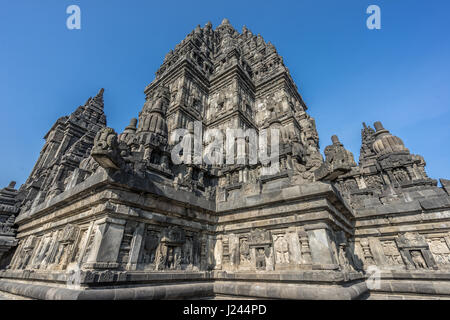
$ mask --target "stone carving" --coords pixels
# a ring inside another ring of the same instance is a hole
[[[110,169],[119,169],[123,160],[121,159],[117,135],[114,129],[106,127],[99,131],[96,136],[94,142],[94,146],[92,152],[92,156],[102,167]]]
[[[271,242],[270,233],[271,232],[260,229],[254,229],[250,234],[250,241],[249,241],[251,245],[259,245],[270,244]]]
[[[350,171],[352,167],[356,167],[356,164],[353,158],[353,154],[344,148],[335,134],[332,138],[333,144],[326,147],[324,152],[326,157],[325,161],[320,168],[315,171],[315,176],[317,180],[327,180],[331,181],[335,179],[339,176]]]
[[[390,265],[404,265],[399,251],[398,250],[396,243],[393,241],[383,241],[382,243],[385,256],[386,256],[387,260]]]
[[[265,270],[266,268],[266,252],[265,248],[261,247],[257,247],[259,248],[256,248],[256,269],[261,270]]]
[[[354,270],[353,266],[352,266],[348,255],[347,244],[345,243],[340,243],[339,246],[339,254],[338,252],[339,258],[339,263],[341,270],[347,271]]]
[[[406,232],[408,233],[400,234],[396,239],[397,246],[400,250],[403,259],[406,264],[408,268],[436,268],[436,263],[430,250],[428,243],[423,235],[416,233]]]
[[[311,250],[310,248],[308,236],[306,232],[302,230],[298,234],[300,242],[300,247],[303,260],[304,264],[310,264],[312,263]]]
[[[427,239],[430,249],[437,264],[446,267],[450,265],[450,252],[449,245],[447,241],[444,237],[439,237],[435,238]]]
[[[143,249],[141,255],[141,263],[146,264],[151,264],[155,262],[156,252],[157,249],[160,241],[159,240],[159,236],[157,232],[156,231],[148,230],[145,236],[144,244]]]
[[[76,226],[69,224],[67,225],[66,225],[62,231],[58,236],[58,241],[62,243],[72,243],[75,241],[78,234],[79,228]]]
[[[290,262],[288,243],[284,235],[274,235],[274,240],[275,260],[276,264],[289,264]]]
[[[372,176],[368,176],[365,178],[365,182],[368,188],[373,188],[377,189],[381,187],[383,185],[383,181],[381,177],[377,175],[370,175]]]
[[[247,238],[241,238],[240,241],[239,251],[240,253],[240,264],[246,264],[250,263],[251,258],[250,255],[250,249]]]
[[[427,265],[422,255],[421,251],[417,250],[412,250],[411,253],[412,260],[416,269],[427,269]]]

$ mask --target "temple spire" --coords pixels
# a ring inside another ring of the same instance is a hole
[[[104,106],[104,101],[103,96],[104,92],[104,88],[101,88],[95,97],[93,98],[88,99],[87,104],[86,102],[87,107],[92,107],[99,110],[96,111],[103,112]]]

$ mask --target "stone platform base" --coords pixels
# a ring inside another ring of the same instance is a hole
[[[344,273],[336,271],[273,272],[255,273],[213,271],[196,273],[172,272],[152,273],[134,272],[126,275],[123,282],[97,283],[89,286],[64,283],[64,274],[54,274],[51,280],[45,281],[40,273],[29,273],[5,272],[0,280],[0,291],[35,299],[50,300],[123,300],[146,299],[272,299],[290,299],[321,300],[327,299],[344,300],[364,299],[368,294],[364,276],[358,272]]]
[[[9,271],[3,272],[0,281],[0,292],[22,298],[50,300],[91,300],[178,299],[288,299],[311,300],[351,300],[362,299],[377,300],[450,299],[450,272],[426,271],[381,271],[378,285],[369,290],[366,283],[366,278],[363,274],[355,272],[344,273],[336,271],[317,271],[311,270],[300,272],[266,272],[262,273],[213,271],[208,272],[127,272],[121,279],[116,278],[111,282],[93,282],[77,285],[69,284],[67,274],[60,273],[30,272],[26,271],[16,272]]]
[[[418,299],[423,300],[450,299],[450,272],[432,271],[383,271],[380,275],[380,280],[379,285],[369,286],[371,287],[369,299],[374,300],[413,300]]]

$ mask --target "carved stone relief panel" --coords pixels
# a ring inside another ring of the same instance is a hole
[[[93,227],[91,232],[88,236],[86,247],[84,254],[81,261],[82,263],[82,264],[87,262],[88,260],[88,258],[91,252],[91,250],[94,244],[94,242],[96,231],[98,228],[98,226],[96,225],[94,226]]]
[[[285,234],[275,234],[277,235],[273,235],[273,239],[275,255],[275,264],[278,265],[285,265],[290,263],[289,246],[287,239]]]
[[[416,269],[428,269],[428,267],[426,263],[422,253],[421,250],[410,250],[410,254],[413,262]]]
[[[144,234],[143,245],[141,246],[141,250],[140,257],[138,261],[138,269],[154,269],[155,265],[155,261],[157,250],[160,240],[160,236],[158,231],[153,229],[148,228]]]
[[[265,230],[261,229],[255,229],[250,232],[249,239],[248,243],[251,251],[252,269],[261,270],[273,270],[273,254],[271,234],[270,231]]]
[[[403,266],[404,264],[400,253],[394,240],[387,240],[385,241],[381,241],[382,247],[383,247],[383,251],[386,257],[386,259],[388,264],[394,266],[399,266],[399,265]]]
[[[71,262],[76,262],[80,261],[80,257],[82,253],[83,248],[85,247],[87,243],[88,229],[89,228],[82,228],[80,232],[80,236],[79,236],[76,244],[74,250],[74,254],[73,254]]]
[[[436,262],[439,266],[441,268],[450,268],[450,250],[448,244],[448,243],[445,238],[446,237],[435,237],[431,238],[428,238],[427,241],[429,245],[430,250]]]
[[[240,257],[239,264],[240,269],[243,268],[250,268],[252,264],[251,263],[251,258],[250,247],[248,241],[248,237],[244,236],[239,238],[239,253]]]
[[[136,227],[136,223],[131,221],[126,224],[126,225],[123,236],[119,251],[118,260],[119,265],[124,269],[129,261],[131,246],[134,232]]]
[[[222,262],[224,266],[227,266],[230,262],[230,252],[229,237],[226,235],[224,235],[222,239]]]
[[[194,243],[193,236],[186,236],[186,240],[182,248],[182,264],[186,266],[187,269],[192,269],[194,265],[194,250],[193,252],[194,247]]]

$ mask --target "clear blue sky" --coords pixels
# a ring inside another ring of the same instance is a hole
[[[152,80],[166,53],[199,24],[203,26],[209,19],[216,27],[226,16],[238,31],[245,25],[255,34],[260,33],[266,41],[271,41],[283,57],[312,115],[316,120],[322,151],[330,142],[330,136],[335,133],[358,160],[361,123],[380,120],[392,133],[401,137],[411,152],[425,156],[428,174],[434,178],[450,178],[450,89],[450,0],[383,0],[221,1],[64,0],[2,0],[0,6],[0,172],[0,187],[15,179],[20,185],[26,180],[44,143],[43,136],[58,117],[69,114],[101,88],[105,88],[105,109],[108,125],[121,132],[132,117],[136,117],[144,102],[143,90]],[[381,7],[382,30],[367,30],[366,25],[366,9],[371,3]],[[81,6],[81,30],[67,30],[66,25],[66,8],[73,4]]]

